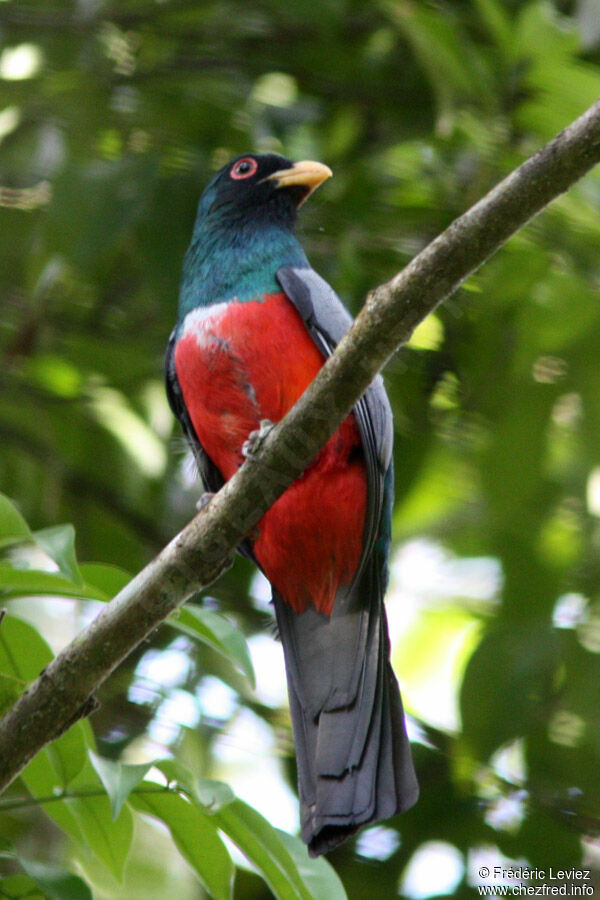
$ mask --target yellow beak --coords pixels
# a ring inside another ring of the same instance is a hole
[[[275,182],[277,188],[282,188],[296,185],[307,188],[308,192],[301,202],[303,202],[319,185],[333,174],[330,168],[323,164],[312,161],[300,161],[293,164],[290,168],[278,170],[265,179]]]

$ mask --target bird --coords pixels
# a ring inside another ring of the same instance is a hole
[[[361,399],[298,479],[278,499],[238,549],[258,566],[270,583],[278,633],[283,646],[293,735],[296,754],[302,838],[313,858],[329,851],[363,827],[409,809],[417,800],[418,790],[399,688],[390,661],[390,643],[383,599],[387,587],[393,492],[393,417],[381,376],[377,376]],[[299,206],[333,173],[322,163],[292,160],[274,153],[248,153],[231,160],[216,173],[201,195],[190,244],[184,258],[176,326],[170,336],[165,361],[168,400],[194,455],[208,497],[237,472],[261,429],[281,420],[305,390],[352,323],[352,316],[330,286],[310,265],[295,231]]]

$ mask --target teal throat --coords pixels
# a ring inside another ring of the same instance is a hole
[[[206,306],[235,299],[242,302],[281,290],[276,278],[277,270],[284,266],[307,267],[309,263],[299,242],[291,230],[264,222],[258,229],[254,223],[223,223],[223,228],[215,227],[214,219],[208,229],[205,222],[197,222],[192,241],[185,258],[179,300],[178,318],[180,323],[190,311],[200,306]]]

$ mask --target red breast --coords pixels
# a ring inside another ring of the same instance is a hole
[[[175,366],[185,403],[200,442],[225,479],[229,479],[243,461],[242,446],[251,431],[257,429],[262,418],[278,422],[302,394],[324,362],[295,308],[282,292],[254,301],[222,303],[192,311],[186,318],[175,351]],[[259,523],[259,537],[253,542],[254,553],[270,582],[298,613],[312,603],[321,611],[329,614],[338,588],[350,582],[360,560],[366,503],[366,476],[358,428],[351,414],[330,439],[304,474],[284,493]]]

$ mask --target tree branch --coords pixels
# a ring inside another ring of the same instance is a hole
[[[62,733],[72,723],[75,711],[86,711],[91,695],[125,657],[179,605],[213,581],[228,563],[229,555],[288,486],[304,470],[321,447],[348,414],[370,382],[400,344],[407,340],[417,324],[528,220],[600,161],[600,100],[584,114],[450,226],[391,281],[371,291],[355,323],[296,405],[265,439],[256,457],[249,460],[177,537],[105,607],[98,617],[46,668],[0,723],[0,790],[7,786],[45,744]]]

